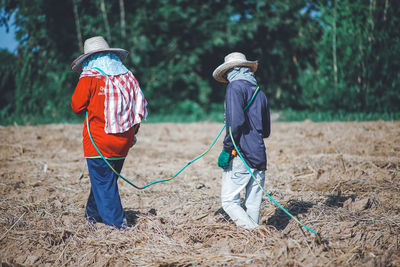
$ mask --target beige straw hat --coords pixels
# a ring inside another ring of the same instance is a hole
[[[126,59],[127,55],[128,57],[129,52],[123,49],[117,48],[110,48],[108,44],[104,38],[100,36],[98,36],[87,39],[84,44],[84,54],[81,55],[72,62],[71,66],[71,70],[74,71],[82,71],[81,65],[87,58],[95,53],[108,51],[113,52],[122,60]]]
[[[220,82],[227,83],[228,83],[225,73],[232,68],[238,66],[244,66],[249,67],[252,72],[256,72],[258,66],[258,62],[256,61],[249,61],[247,60],[245,55],[241,53],[237,52],[235,52],[228,54],[224,59],[224,63],[217,67],[212,74],[215,79]]]

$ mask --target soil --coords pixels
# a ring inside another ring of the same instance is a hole
[[[139,191],[120,179],[119,186],[123,206],[130,226],[123,231],[100,223],[92,225],[82,216],[90,188],[90,183],[81,143],[82,124],[60,124],[32,126],[14,126],[0,127],[0,263],[4,266],[36,265],[47,266],[182,266],[190,265],[213,266],[219,265],[240,266],[248,265],[255,266],[275,265],[308,266],[400,266],[400,122],[345,122],[315,123],[306,121],[293,123],[273,122],[271,138],[265,139],[268,157],[265,188],[270,195],[297,218],[320,234],[316,236],[285,214],[266,195],[263,200],[259,229],[247,230],[236,227],[222,211],[219,196],[222,170],[217,167],[217,159],[222,146],[222,137],[208,154],[189,166],[173,180],[151,186]],[[131,150],[125,162],[122,175],[141,187],[152,181],[170,177],[188,162],[207,149],[222,125],[205,122],[189,124],[143,124],[138,135],[138,142]]]

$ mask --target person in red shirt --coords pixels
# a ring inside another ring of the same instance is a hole
[[[126,226],[126,221],[119,194],[117,181],[118,177],[100,156],[90,139],[86,119],[88,118],[90,133],[95,144],[108,162],[117,172],[121,171],[125,158],[136,140],[135,134],[137,134],[141,121],[147,117],[147,103],[136,79],[132,73],[121,63],[128,55],[128,51],[118,48],[110,48],[104,37],[96,36],[86,40],[84,44],[84,53],[74,60],[70,67],[72,71],[81,72],[80,78],[71,100],[71,108],[77,114],[87,113],[84,124],[83,133],[83,148],[88,167],[91,184],[91,191],[86,206],[85,217],[92,223],[100,222],[120,228]]]

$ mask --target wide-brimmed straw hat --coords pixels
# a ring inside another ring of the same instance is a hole
[[[72,62],[71,66],[71,70],[74,71],[80,71],[82,70],[81,66],[84,61],[90,56],[96,53],[101,52],[105,52],[107,51],[115,53],[121,60],[125,60],[129,53],[129,52],[123,49],[119,48],[110,48],[108,44],[105,39],[101,36],[98,36],[87,39],[84,44],[84,54],[81,55]]]
[[[238,66],[244,66],[249,67],[252,72],[256,72],[258,66],[258,62],[256,61],[249,61],[247,60],[245,55],[239,52],[235,52],[228,54],[224,59],[224,63],[217,67],[212,74],[215,79],[220,82],[227,83],[229,82],[226,78],[226,72],[232,68]]]

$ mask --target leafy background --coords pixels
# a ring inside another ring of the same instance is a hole
[[[15,13],[16,38],[19,44],[16,54],[0,49],[0,124],[21,123],[26,124],[56,122],[75,122],[77,118],[70,109],[70,99],[80,74],[71,72],[69,67],[72,61],[83,52],[83,40],[100,34],[104,36],[112,47],[120,47],[130,51],[130,55],[124,64],[134,72],[149,103],[149,121],[192,121],[208,119],[223,120],[223,106],[225,86],[213,80],[211,74],[229,52],[241,51],[251,60],[259,60],[259,68],[256,74],[258,82],[266,93],[273,110],[283,112],[288,120],[310,118],[314,120],[335,119],[345,120],[382,119],[400,119],[400,104],[400,1],[386,0],[347,0],[317,1],[295,0],[246,1],[138,0],[133,1],[79,0],[54,1],[50,0],[1,0],[0,26],[10,27],[11,17]]]

